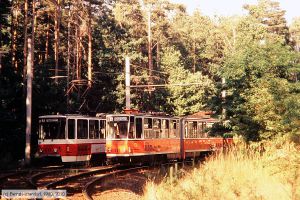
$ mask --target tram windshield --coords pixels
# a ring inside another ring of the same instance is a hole
[[[62,118],[44,118],[39,120],[39,139],[65,139],[65,133],[66,119]]]
[[[108,122],[108,129],[107,138],[114,139],[116,139],[127,138],[128,134],[128,128],[129,122],[128,117],[112,117]]]

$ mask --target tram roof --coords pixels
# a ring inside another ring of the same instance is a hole
[[[116,114],[107,114],[107,116],[134,116],[149,117],[165,118],[181,118],[179,117],[167,115],[163,115],[148,113],[133,113],[129,114],[123,113],[118,113]]]
[[[200,121],[213,123],[220,122],[220,120],[219,119],[211,118],[196,118],[186,117],[183,119],[190,121]]]
[[[39,118],[70,118],[68,117],[73,118],[98,118],[96,119],[103,118],[104,120],[105,116],[98,116],[100,117],[94,116],[83,115],[77,114],[59,114],[55,115],[47,115],[39,116]]]

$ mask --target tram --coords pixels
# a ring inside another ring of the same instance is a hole
[[[182,117],[158,116],[157,115],[136,113],[123,114],[112,114],[106,116],[106,157],[112,162],[140,162],[157,160],[180,159],[186,159],[198,157],[202,153],[214,151],[222,149],[226,145],[230,145],[232,142],[232,138],[224,139],[221,137],[210,137],[206,130],[206,128],[218,121],[214,119],[205,117],[196,117],[192,116]]]
[[[38,151],[38,158],[47,157],[59,157],[62,162],[74,162],[89,161],[93,157],[105,157],[105,139],[106,121],[105,116],[92,117],[80,115],[48,115],[44,116],[39,116],[39,128]]]

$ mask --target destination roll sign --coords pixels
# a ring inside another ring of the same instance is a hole
[[[119,116],[115,117],[111,117],[107,120],[117,122],[127,121],[130,119],[126,116]]]

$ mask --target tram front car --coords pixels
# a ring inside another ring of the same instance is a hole
[[[93,155],[105,155],[105,119],[100,118],[96,117],[91,117],[76,115],[50,115],[39,117],[39,134],[37,158],[55,157],[59,158],[63,162],[76,162],[89,161]]]

